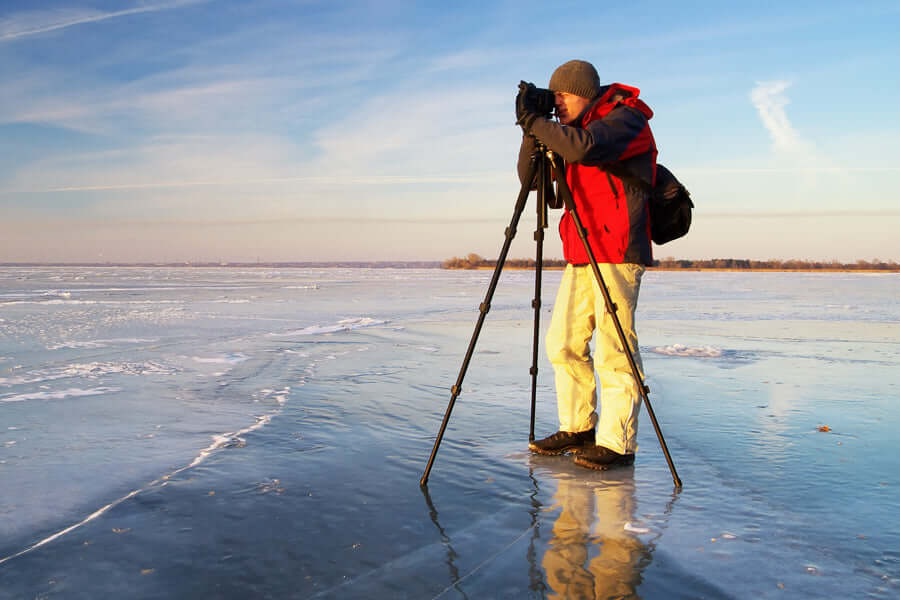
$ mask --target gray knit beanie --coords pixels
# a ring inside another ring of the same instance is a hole
[[[571,60],[558,67],[550,77],[549,89],[555,92],[566,92],[590,99],[595,98],[600,92],[600,83],[599,76],[595,68],[591,63],[581,60]]]

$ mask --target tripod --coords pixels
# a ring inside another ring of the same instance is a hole
[[[544,232],[547,226],[548,191],[552,197],[551,168],[556,178],[559,198],[573,219],[580,238],[587,253],[592,270],[604,298],[606,308],[611,317],[634,378],[670,470],[675,486],[681,489],[682,483],[677,473],[648,396],[650,390],[644,383],[617,315],[617,308],[610,295],[588,241],[587,233],[578,215],[572,195],[567,185],[563,166],[545,146],[536,140],[535,148],[531,154],[529,172],[522,185],[510,224],[505,231],[505,239],[484,299],[479,308],[479,316],[456,381],[451,390],[451,396],[426,467],[420,481],[420,486],[426,486],[439,447],[442,440],[457,398],[462,390],[462,384],[493,297],[520,219],[530,192],[532,182],[537,182],[537,224],[535,233],[536,249],[535,295],[533,299],[534,319],[531,376],[531,406],[529,440],[534,441],[534,432],[537,385],[540,305],[542,274]]]

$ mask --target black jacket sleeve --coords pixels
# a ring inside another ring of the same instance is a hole
[[[636,109],[620,105],[603,118],[590,122],[586,128],[563,125],[546,119],[538,119],[532,125],[530,133],[539,139],[551,149],[561,155],[567,163],[600,164],[615,161],[621,156],[631,142],[646,126],[647,118]]]

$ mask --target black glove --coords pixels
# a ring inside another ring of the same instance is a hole
[[[521,81],[519,85],[519,91],[516,98],[516,123],[522,127],[524,133],[528,134],[534,121],[542,116],[538,111],[536,100],[536,88],[534,84]]]

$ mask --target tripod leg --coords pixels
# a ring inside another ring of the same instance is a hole
[[[543,252],[543,245],[547,220],[548,205],[546,196],[550,183],[550,174],[547,168],[547,158],[542,155],[538,175],[538,192],[536,229],[534,235],[536,246],[535,273],[535,289],[532,304],[534,315],[532,355],[532,363],[530,368],[531,382],[529,443],[535,440],[535,426],[536,410],[540,324],[540,317],[542,286]]]
[[[440,444],[442,440],[456,400],[462,390],[462,384],[471,359],[475,349],[476,343],[485,320],[513,239],[516,233],[516,229],[525,206],[541,157],[536,151],[532,156],[529,172],[521,188],[510,224],[505,231],[505,240],[498,259],[485,297],[479,308],[480,313],[462,364],[455,383],[451,390],[451,396],[424,472],[420,480],[421,487],[426,485]]]
[[[572,217],[580,238],[587,253],[592,270],[604,298],[607,310],[611,317],[634,378],[670,470],[675,486],[680,489],[683,483],[679,477],[649,399],[649,388],[645,385],[636,363],[617,314],[617,308],[611,297],[589,243],[586,231],[580,219],[571,194],[566,185],[566,178],[561,165],[555,161],[551,161],[557,177],[558,187],[563,198],[567,209]]]

